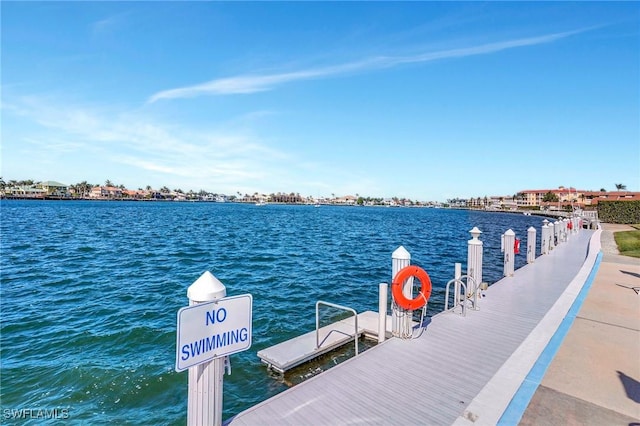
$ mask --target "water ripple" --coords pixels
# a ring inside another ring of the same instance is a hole
[[[444,286],[453,275],[454,262],[466,263],[468,232],[474,225],[482,229],[485,248],[485,279],[491,283],[501,277],[500,234],[510,227],[522,238],[530,226],[540,227],[541,217],[427,209],[352,208],[293,206],[263,206],[193,203],[136,203],[3,201],[0,228],[2,250],[0,346],[2,351],[2,408],[69,408],[72,420],[82,423],[146,424],[184,424],[186,417],[186,373],[174,372],[176,315],[179,308],[187,305],[186,288],[207,269],[225,284],[229,295],[252,293],[254,300],[252,349],[233,356],[233,375],[225,377],[225,419],[285,389],[287,385],[271,376],[258,360],[256,351],[315,328],[315,301],[324,300],[353,307],[358,311],[377,310],[378,283],[390,281],[391,253],[401,244],[411,253],[412,262],[427,269],[435,286],[429,306],[432,314],[442,309]],[[517,267],[524,265],[524,256],[518,257]]]

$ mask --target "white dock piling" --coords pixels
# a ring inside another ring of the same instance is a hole
[[[387,283],[379,283],[379,315],[378,338],[378,343],[384,342],[386,338],[386,328],[387,310],[388,288]]]
[[[401,308],[394,304],[394,308],[392,314],[392,333],[394,337],[409,338],[412,336],[411,322],[412,324],[412,312]],[[401,246],[392,253],[392,282],[399,271],[410,264],[411,254],[402,246]],[[413,277],[408,279],[403,288],[403,293],[408,299],[412,299]]]
[[[223,381],[225,358],[223,357],[188,368],[188,403],[187,422],[188,426],[213,425],[218,426],[222,424],[223,396]],[[226,296],[226,287],[207,270],[187,289],[187,296],[191,305],[218,300]]]
[[[548,254],[549,250],[549,228],[548,223],[550,222],[546,219],[543,219],[543,224],[541,228],[541,255],[543,255]]]
[[[530,227],[527,231],[527,263],[532,263],[535,261],[536,253],[536,238],[537,232],[534,227]]]
[[[515,232],[510,229],[503,234],[504,262],[504,277],[510,277],[514,275],[514,268],[515,264],[514,259]]]
[[[474,309],[478,309],[478,302],[480,298],[478,294],[482,283],[483,276],[482,272],[483,250],[483,242],[479,238],[482,231],[475,227],[469,231],[473,239],[468,241],[467,275],[471,278],[467,284],[469,293],[473,293],[474,302]]]

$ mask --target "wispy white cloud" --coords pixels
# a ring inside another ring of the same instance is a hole
[[[355,62],[326,67],[322,67],[292,72],[261,75],[243,75],[213,80],[200,84],[161,91],[154,94],[148,100],[148,104],[163,99],[190,98],[205,95],[223,95],[256,93],[271,90],[276,86],[291,82],[329,77],[384,68],[388,68],[404,64],[415,63],[423,63],[450,58],[458,58],[488,54],[521,47],[532,46],[548,43],[586,31],[587,29],[576,30],[533,37],[510,40],[467,47],[443,50],[412,55],[398,56],[378,56]]]
[[[231,130],[191,129],[183,126],[161,123],[149,116],[142,116],[134,112],[112,112],[30,97],[11,104],[11,112],[38,124],[40,130],[34,130],[35,135],[45,132],[46,139],[24,135],[22,141],[31,145],[30,151],[38,153],[43,158],[56,158],[61,162],[54,167],[64,168],[65,156],[72,152],[74,157],[100,163],[99,172],[108,176],[101,177],[78,176],[78,179],[120,179],[115,174],[138,176],[135,182],[129,182],[130,186],[147,185],[152,176],[158,185],[172,185],[190,188],[228,188],[256,187],[270,174],[279,172],[283,160],[290,161],[290,155],[267,146],[249,132],[235,129]],[[46,162],[50,174],[55,172],[51,162]]]

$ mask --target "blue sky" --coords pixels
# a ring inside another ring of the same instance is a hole
[[[515,194],[519,190],[556,188],[561,185],[587,190],[614,189],[617,182],[640,191],[640,9],[637,2],[513,2],[313,2],[1,2],[2,175],[4,179],[56,180],[70,185],[84,180],[101,185],[108,179],[133,189],[149,185],[227,193],[298,192],[304,196],[361,195],[443,201],[449,198]]]

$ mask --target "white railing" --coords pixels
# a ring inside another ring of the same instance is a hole
[[[355,321],[355,330],[354,334],[355,346],[355,355],[358,356],[358,318],[357,313],[354,309],[340,305],[327,302],[323,301],[317,301],[316,304],[316,349],[319,349],[321,345],[319,335],[320,322],[319,317],[319,307],[322,303],[322,305],[329,306],[335,308],[344,310],[353,313]],[[338,330],[333,330],[324,338],[326,339],[331,332]]]

